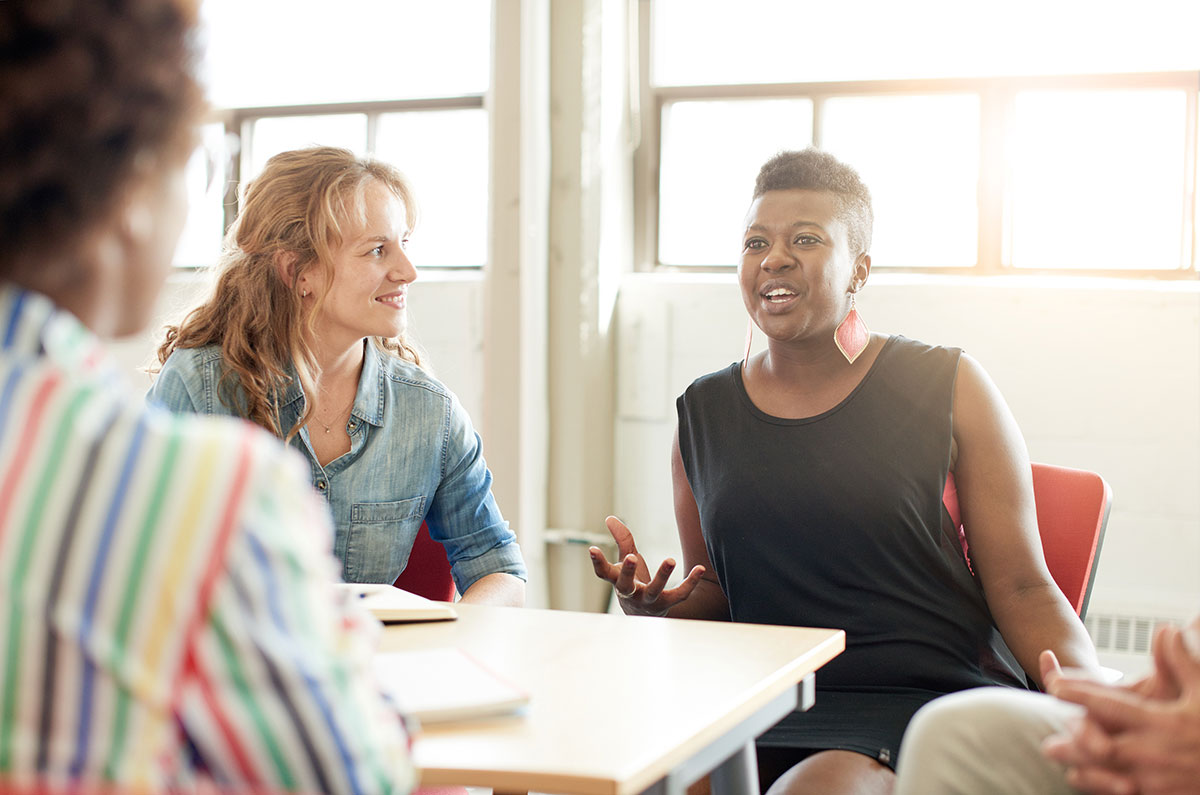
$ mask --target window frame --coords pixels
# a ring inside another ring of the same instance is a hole
[[[418,112],[444,110],[483,110],[491,114],[485,94],[468,94],[459,96],[412,99],[227,108],[213,112],[207,122],[224,124],[226,136],[232,136],[238,143],[238,152],[231,160],[222,199],[224,231],[228,230],[239,213],[239,198],[243,171],[253,144],[253,124],[260,119],[298,117],[320,115],[356,114],[367,116],[366,150],[369,155],[374,154],[380,115],[402,112]],[[482,265],[437,265],[423,266],[421,270],[434,270],[451,272],[480,272],[488,266],[486,262]],[[492,213],[492,197],[489,189],[488,212]],[[187,270],[190,266],[180,266],[180,270]]]
[[[807,99],[813,102],[812,145],[821,146],[822,105],[827,99],[851,96],[890,96],[976,93],[980,100],[980,137],[977,252],[975,265],[960,267],[930,266],[888,266],[879,272],[896,273],[947,274],[966,276],[1065,276],[1173,280],[1197,280],[1200,276],[1200,209],[1197,198],[1197,151],[1200,72],[1184,71],[1106,74],[944,78],[829,82],[658,86],[651,84],[650,3],[640,3],[636,64],[637,91],[632,117],[639,130],[639,142],[634,159],[634,249],[638,271],[700,273],[729,273],[731,265],[664,265],[658,258],[659,179],[662,148],[662,118],[668,104],[682,100]],[[1153,90],[1158,89],[1183,90],[1186,98],[1184,195],[1180,197],[1183,220],[1180,263],[1175,269],[1039,268],[1016,267],[1003,261],[1011,188],[1005,154],[1015,110],[1015,96],[1027,90]]]

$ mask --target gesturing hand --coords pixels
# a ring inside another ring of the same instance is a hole
[[[665,589],[667,582],[676,565],[674,560],[668,558],[663,561],[652,580],[646,562],[637,550],[632,533],[618,518],[609,515],[606,519],[606,526],[617,544],[619,556],[617,563],[609,563],[599,547],[590,547],[589,552],[596,576],[611,583],[616,591],[621,608],[628,615],[665,615],[670,608],[686,599],[700,581],[705,569],[701,566],[694,567],[676,588]]]

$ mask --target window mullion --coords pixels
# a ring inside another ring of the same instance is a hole
[[[371,111],[366,114],[367,119],[366,136],[366,152],[371,156],[375,156],[380,116],[379,111]]]
[[[1200,260],[1197,256],[1197,246],[1200,246],[1200,208],[1197,197],[1197,183],[1200,178],[1200,99],[1200,73],[1197,73],[1197,80],[1187,92],[1185,144],[1185,174],[1183,204],[1183,238],[1181,252],[1180,268],[1185,271],[1190,270],[1194,272],[1200,269]]]
[[[982,274],[996,274],[1010,267],[1007,254],[1006,237],[1008,228],[1007,209],[1009,202],[1009,174],[1006,166],[1011,126],[1012,92],[996,84],[990,84],[980,92],[980,127],[979,180],[977,196],[978,214],[978,248],[976,270]]]
[[[812,109],[812,132],[811,134],[812,146],[819,149],[823,148],[822,123],[822,119],[826,97],[825,95],[817,94],[811,95]]]
[[[638,2],[631,12],[636,14],[637,37],[636,41],[638,68],[637,88],[638,92],[639,140],[634,157],[634,248],[635,261],[640,267],[651,268],[659,263],[658,226],[658,189],[659,179],[661,118],[663,110],[662,100],[652,88],[650,71],[652,10],[650,2]]]

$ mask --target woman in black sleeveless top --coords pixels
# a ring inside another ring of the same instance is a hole
[[[610,565],[595,547],[591,552],[597,574],[613,583],[626,613],[844,628],[847,650],[818,672],[816,707],[791,715],[758,740],[761,783],[777,792],[890,792],[901,738],[914,710],[941,694],[978,686],[1040,684],[1038,654],[1052,648],[1064,665],[1096,670],[1096,655],[1080,621],[1051,578],[1042,557],[1027,452],[1012,415],[981,366],[957,349],[933,347],[900,337],[868,333],[852,302],[870,274],[870,194],[851,168],[813,149],[779,154],[761,169],[747,221],[738,275],[750,320],[767,336],[767,351],[696,380],[678,401],[679,424],[673,458],[675,510],[688,576],[676,588],[664,589],[675,563],[666,560],[652,579],[626,527],[609,517],[623,560]],[[948,471],[955,476],[970,549],[972,573],[956,533],[946,529],[942,495]]]

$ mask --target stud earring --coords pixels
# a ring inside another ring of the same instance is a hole
[[[870,339],[870,334],[869,330],[856,309],[855,296],[852,292],[851,297],[851,307],[847,314],[835,330],[834,338],[837,346],[848,362],[853,364],[867,346]]]

